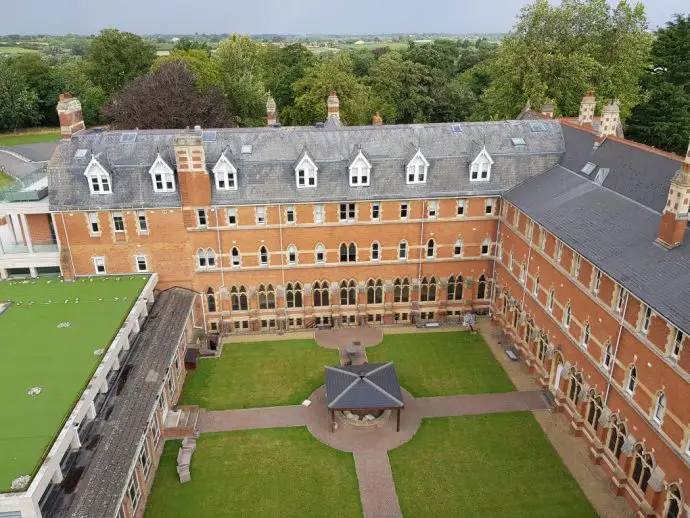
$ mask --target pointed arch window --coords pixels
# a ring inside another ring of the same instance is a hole
[[[379,261],[380,259],[380,244],[376,241],[374,241],[371,246],[371,260],[374,261]]]
[[[360,151],[349,167],[350,186],[370,186],[371,164],[361,150]]]
[[[415,184],[426,183],[428,169],[429,163],[419,149],[407,165],[406,170],[407,184]]]
[[[110,175],[106,170],[93,155],[90,162],[85,170],[84,175],[88,181],[90,192],[93,194],[112,194]]]
[[[288,264],[290,265],[294,265],[298,263],[298,253],[297,249],[295,245],[289,245],[287,248],[287,254]]]
[[[268,266],[269,262],[269,254],[267,249],[266,246],[261,246],[259,252],[259,260],[260,266],[264,266],[262,267]]]
[[[627,434],[627,429],[625,423],[618,418],[615,418],[611,423],[607,445],[608,450],[609,450],[617,460],[620,456]]]
[[[533,293],[535,297],[538,297],[540,288],[540,278],[538,275],[534,278]]]
[[[356,262],[356,257],[357,255],[356,244],[351,242],[348,246],[346,243],[341,243],[339,250],[340,252],[340,262]]]
[[[477,299],[481,300],[486,299],[486,287],[487,283],[484,274],[481,274],[478,280],[478,284]]]
[[[653,420],[658,424],[662,424],[666,408],[666,398],[664,393],[660,392],[657,397],[654,409],[653,416]]]
[[[286,287],[286,302],[287,308],[302,308],[303,306],[302,287],[300,283],[288,283]]]
[[[357,301],[357,283],[353,280],[348,281],[342,281],[340,285],[340,305],[345,306],[352,305],[356,305]]]
[[[394,303],[402,303],[409,302],[409,294],[410,290],[409,279],[407,278],[399,279],[401,278],[396,278],[394,282]]]
[[[582,390],[583,378],[581,373],[575,373],[570,377],[567,396],[572,403],[576,404]]]
[[[436,300],[436,281],[435,277],[431,277],[428,281],[426,277],[424,277],[421,282],[420,295],[420,302],[431,302]]]
[[[566,329],[569,329],[571,321],[571,317],[572,311],[571,306],[572,305],[568,304],[565,309],[563,319],[563,324]]]
[[[668,486],[667,495],[666,511],[665,518],[680,518],[681,514],[682,504],[682,496],[679,485],[674,483]]]
[[[318,307],[330,307],[329,296],[329,283],[326,281],[321,282],[317,281],[312,284],[313,306]]]
[[[628,373],[626,384],[626,390],[628,394],[633,395],[635,391],[637,379],[637,371],[635,366],[632,366]]]
[[[206,294],[207,302],[207,307],[209,312],[212,313],[216,312],[216,302],[215,298],[214,291],[210,286],[207,290]]]
[[[233,311],[246,311],[248,308],[248,300],[245,286],[238,286],[240,287],[233,286],[231,289],[231,307]]]
[[[207,268],[208,265],[207,260],[207,255],[205,250],[203,249],[198,249],[197,252],[197,264],[199,269],[203,269]]]
[[[451,301],[461,301],[463,292],[463,279],[461,275],[455,276],[451,275],[448,280],[447,299]]]
[[[273,287],[270,283],[265,287],[262,283],[258,289],[259,309],[275,309],[275,292]]]
[[[603,359],[602,361],[603,365],[606,370],[610,370],[611,369],[613,357],[612,352],[612,346],[610,342],[607,342],[605,348]]]
[[[480,152],[470,165],[470,181],[476,182],[477,181],[490,181],[491,168],[494,162],[484,146]]]
[[[216,264],[216,258],[215,253],[213,249],[209,248],[206,252],[207,258],[207,263],[209,268],[215,268]]]
[[[584,327],[581,342],[582,348],[587,349],[590,337],[591,331],[590,324],[591,323],[587,322]]]
[[[217,190],[237,190],[237,170],[227,157],[223,151],[212,171],[214,174]]]
[[[646,491],[649,479],[654,468],[654,462],[651,454],[645,451],[642,445],[638,444],[635,448],[635,453],[631,476],[632,480],[639,488],[642,492]]]
[[[172,169],[163,159],[159,153],[156,159],[149,170],[149,173],[152,179],[154,192],[158,192],[162,193],[175,191],[175,184],[174,173]]]
[[[436,252],[436,247],[435,242],[432,238],[427,242],[426,251],[426,257],[428,258],[432,258],[434,257]]]
[[[455,241],[454,246],[454,256],[456,257],[460,257],[462,256],[463,246],[462,241],[459,239]]]
[[[375,281],[372,279],[367,282],[367,304],[383,304],[383,285],[382,280],[379,279]]]
[[[591,390],[588,405],[587,417],[587,421],[590,425],[596,431],[598,427],[599,423],[598,422],[603,410],[603,403],[602,398],[594,393],[595,392]]]
[[[231,251],[231,263],[232,267],[240,267],[241,263],[241,256],[238,248],[237,247],[233,247]]]
[[[553,313],[554,304],[555,298],[555,293],[553,287],[549,292],[549,294],[547,300],[547,308],[549,312],[549,313]]]

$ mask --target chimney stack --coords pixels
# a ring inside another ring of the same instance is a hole
[[[552,119],[554,116],[555,107],[555,103],[553,100],[549,100],[542,106],[541,113],[545,116]]]
[[[617,129],[620,122],[620,113],[619,102],[617,99],[609,101],[602,111],[599,129],[599,137],[614,136],[617,134]]]
[[[587,91],[581,102],[580,106],[580,110],[578,120],[581,125],[586,124],[591,124],[593,121],[596,104],[595,96],[593,90]]]
[[[382,126],[383,124],[383,120],[381,116],[380,117],[380,112],[377,111],[375,115],[372,119],[372,125],[378,126]]]
[[[690,144],[684,162],[680,170],[677,171],[671,182],[667,202],[661,217],[658,234],[656,242],[668,249],[672,249],[682,244],[688,227],[688,219],[690,199]]]
[[[59,95],[59,101],[57,105],[57,110],[59,118],[62,139],[70,139],[75,134],[85,129],[82,112],[82,107],[80,101],[72,96],[70,92],[64,92]]]
[[[268,127],[276,125],[278,121],[277,116],[277,106],[275,101],[273,97],[269,95],[266,103],[267,123]]]
[[[333,117],[339,119],[339,100],[335,90],[332,90],[327,100],[328,118]]]

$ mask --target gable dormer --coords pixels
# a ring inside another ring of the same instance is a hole
[[[407,177],[407,184],[413,184],[426,183],[428,171],[429,163],[419,148],[416,153],[406,166]]]
[[[349,166],[349,172],[350,186],[370,186],[371,170],[371,164],[364,154],[361,149],[358,154]]]
[[[316,165],[309,155],[307,151],[304,151],[301,156],[295,168],[295,175],[297,188],[317,187],[317,175],[318,169]]]
[[[470,165],[470,181],[490,181],[491,168],[494,162],[484,145],[482,149]]]
[[[220,190],[237,190],[237,170],[227,157],[224,152],[223,152],[212,170],[215,178],[216,188]]]
[[[149,175],[151,176],[154,192],[158,192],[162,193],[169,192],[175,192],[175,183],[174,172],[161,156],[159,152],[157,157],[149,170]]]
[[[84,175],[88,181],[91,194],[112,194],[111,179],[109,173],[100,163],[95,156],[92,156],[90,161],[85,170]]]

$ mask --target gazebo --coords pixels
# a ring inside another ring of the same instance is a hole
[[[393,362],[381,364],[347,365],[336,367],[327,366],[325,372],[325,382],[327,407],[331,415],[331,420],[335,431],[335,411],[345,412],[349,411],[359,413],[392,410],[397,410],[397,418],[396,431],[400,431],[400,412],[404,407],[403,397]]]

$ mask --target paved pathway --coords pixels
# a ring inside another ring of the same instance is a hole
[[[409,441],[420,427],[422,418],[546,409],[550,406],[539,390],[494,394],[463,395],[416,398],[403,389],[404,409],[401,415],[401,429],[396,433],[396,422],[394,414],[379,427],[370,429],[355,429],[342,424],[336,432],[332,432],[330,416],[326,409],[325,387],[321,386],[310,397],[311,404],[308,408],[301,405],[215,411],[202,411],[199,417],[199,429],[202,433],[267,428],[306,426],[316,439],[338,450],[353,453],[359,485],[359,489],[365,518],[393,518],[402,516],[395,488],[387,452]]]

